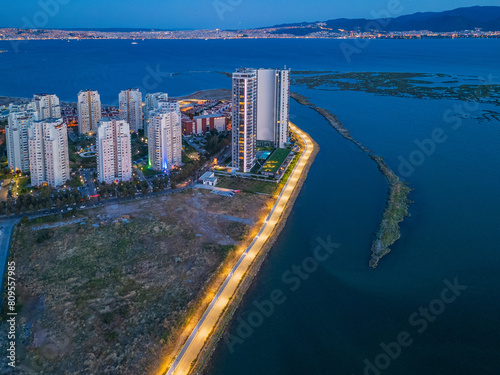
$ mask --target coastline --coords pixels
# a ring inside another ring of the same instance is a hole
[[[200,90],[193,93],[187,95],[181,96],[172,97],[172,99],[180,100],[193,99],[208,100],[213,99],[230,100],[232,97],[232,93],[230,89],[208,89],[206,90]],[[3,95],[0,94],[0,105],[7,105],[10,103],[20,102],[21,103],[27,103],[33,100],[32,98]],[[76,101],[60,101],[61,105],[70,106],[76,107],[77,103]],[[114,106],[110,104],[103,104],[102,106],[105,108]]]
[[[248,254],[250,264],[241,277],[231,296],[227,300],[210,332],[201,332],[203,342],[195,357],[188,361],[184,368],[180,369],[179,356],[184,354],[183,351],[190,348],[191,342],[184,343],[182,351],[172,356],[171,363],[158,374],[189,374],[200,373],[209,364],[210,358],[218,342],[223,335],[245,293],[251,285],[268,253],[277,239],[284,226],[302,187],[312,164],[319,151],[319,146],[309,135],[297,128],[307,139],[299,135],[304,149],[294,170],[302,160],[308,154],[299,177],[294,177],[297,181],[290,194],[283,204],[278,218],[270,220],[275,222],[260,250],[257,250],[255,254]],[[267,218],[267,219],[247,251],[251,249],[261,234],[267,228],[267,223],[280,203],[279,197]],[[292,180],[293,171],[281,192],[280,196],[284,193],[290,180]],[[212,305],[216,304],[220,298],[224,299],[227,297],[218,297],[212,301]],[[197,332],[193,331],[188,341],[193,340]],[[306,151],[305,142],[310,144],[311,150]],[[204,321],[203,319],[195,328],[199,328]],[[169,372],[165,372],[169,366]]]
[[[401,236],[399,223],[403,222],[405,217],[409,216],[408,209],[411,202],[408,197],[412,189],[406,183],[402,182],[396,174],[388,167],[383,158],[377,155],[358,140],[356,140],[337,118],[336,116],[326,109],[318,107],[309,101],[307,97],[294,92],[290,96],[300,104],[308,107],[314,110],[324,117],[337,132],[346,139],[353,143],[370,157],[376,163],[379,170],[387,180],[389,188],[386,200],[386,207],[371,247],[371,257],[369,263],[370,268],[376,268],[381,258],[388,254],[391,250],[390,248]]]

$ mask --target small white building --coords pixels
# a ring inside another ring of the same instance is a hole
[[[215,186],[216,186],[218,181],[217,176],[216,178],[214,172],[207,172],[201,176],[199,180],[204,184],[202,185]]]

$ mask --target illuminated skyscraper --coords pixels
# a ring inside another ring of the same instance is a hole
[[[255,162],[257,127],[257,70],[242,68],[233,73],[232,78],[233,111],[232,138],[232,153],[233,167],[243,172],[250,172]]]

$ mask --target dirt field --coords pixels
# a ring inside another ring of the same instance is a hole
[[[17,345],[18,366],[15,374],[149,374],[158,368],[163,352],[172,332],[179,328],[189,314],[195,300],[200,295],[223,261],[242,240],[248,241],[251,223],[256,223],[274,202],[269,196],[241,193],[231,198],[197,190],[155,199],[106,207],[85,212],[85,221],[57,228],[39,229],[34,225],[19,226],[14,232],[12,250],[17,267],[17,289],[22,307],[17,323],[18,340]],[[5,321],[1,323],[0,341],[5,339],[7,326]],[[7,369],[5,355],[0,360],[0,368]]]

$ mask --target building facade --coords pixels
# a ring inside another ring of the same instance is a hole
[[[122,181],[130,181],[132,178],[132,166],[131,143],[130,128],[128,123],[124,120],[116,118],[103,118],[98,125],[96,145],[97,145],[97,164],[98,178],[100,182],[112,183],[117,180]]]
[[[8,124],[5,129],[6,133],[6,144],[9,169],[13,171],[29,172],[30,168],[29,157],[28,132],[29,127],[38,119],[38,115],[35,109],[34,102],[26,105],[16,105],[10,104],[9,109]]]
[[[257,116],[257,141],[269,145],[279,148],[284,148],[289,139],[289,108],[290,86],[290,69],[262,69],[258,70]]]
[[[119,118],[126,121],[130,125],[130,130],[137,133],[141,129],[143,129],[143,122],[142,99],[142,93],[137,89],[129,89],[122,91],[119,95]]]
[[[216,130],[220,132],[226,131],[227,122],[227,118],[225,116],[218,114],[213,114],[209,115],[197,116],[193,118],[194,124],[193,134],[205,134],[212,130]]]
[[[183,135],[188,136],[193,135],[194,133],[195,127],[195,123],[193,120],[186,116],[181,119],[182,125],[182,129]]]
[[[144,134],[147,138],[148,134],[148,129],[150,112],[155,111],[158,107],[160,102],[164,102],[168,101],[168,93],[157,92],[159,93],[152,93],[146,94],[145,100],[144,113]]]
[[[51,118],[61,118],[61,110],[59,98],[55,95],[47,94],[39,94],[34,96],[33,101],[40,121]]]
[[[257,131],[257,70],[242,68],[233,73],[232,78],[233,111],[232,134],[232,153],[233,167],[243,172],[250,172],[255,162]]]
[[[169,171],[175,166],[181,165],[182,159],[182,131],[180,105],[178,101],[170,101],[166,102],[161,102],[156,110],[151,112],[149,118],[148,142],[150,167],[155,170],[160,171]]]
[[[67,136],[67,127],[61,118],[56,119],[46,119],[42,121],[37,121],[32,124],[28,131],[28,136],[31,182],[32,186],[40,186],[46,184],[50,186],[57,187],[65,184],[70,178],[68,141]]]
[[[101,102],[99,93],[96,91],[87,90],[85,91],[81,91],[78,95],[77,107],[78,115],[78,129],[80,134],[92,134],[96,132],[98,123],[101,119]]]
[[[289,123],[290,89],[290,69],[286,69],[277,70],[277,118],[277,142],[275,147],[284,148],[289,141]]]

